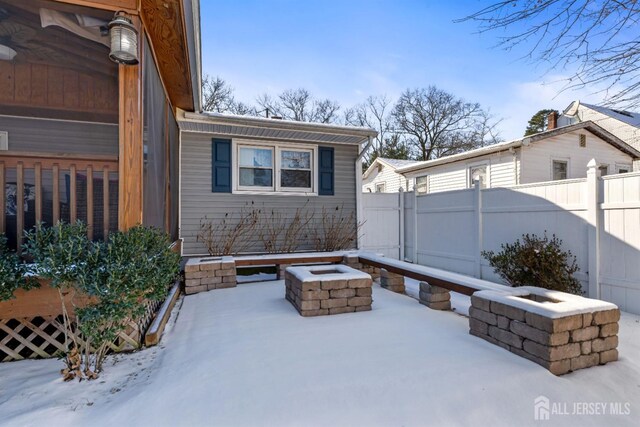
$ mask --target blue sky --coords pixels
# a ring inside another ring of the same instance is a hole
[[[505,140],[521,137],[530,116],[542,108],[564,109],[573,99],[598,103],[603,97],[588,90],[558,93],[562,78],[570,74],[565,70],[555,70],[547,73],[545,68],[520,59],[527,51],[521,50],[508,52],[496,47],[499,33],[476,34],[477,26],[474,22],[456,23],[452,22],[480,9],[491,1],[470,0],[450,1],[378,1],[348,0],[300,1],[284,0],[262,1],[219,1],[203,0],[201,6],[203,73],[222,76],[234,88],[237,99],[251,103],[262,93],[276,94],[286,89],[307,88],[315,97],[335,99],[344,107],[362,102],[369,95],[386,95],[395,100],[404,89],[435,85],[469,101],[479,102],[504,121],[500,125],[501,135]]]

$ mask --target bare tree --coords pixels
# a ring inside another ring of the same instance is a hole
[[[408,137],[418,160],[427,160],[464,151],[482,145],[476,138],[474,132],[485,113],[478,103],[469,103],[433,86],[423,89],[406,90],[400,97],[392,113],[399,130]]]
[[[374,140],[371,149],[366,153],[363,166],[370,165],[372,161],[384,151],[383,147],[387,141],[393,140],[394,142],[398,142],[393,129],[391,112],[392,108],[390,99],[386,96],[370,96],[364,102],[346,110],[344,114],[344,122],[348,125],[366,127],[376,130],[378,134]]]
[[[260,108],[268,115],[274,115],[279,116],[288,120],[327,123],[332,123],[338,120],[339,103],[328,99],[320,100],[315,99],[306,89],[300,88],[293,90],[286,90],[274,98],[268,94],[264,94],[258,97],[256,101]]]
[[[215,77],[205,74],[202,79],[202,91],[203,103],[202,107],[204,111],[208,111],[222,113],[232,110],[235,103],[235,100],[233,94],[233,88],[224,80],[218,76]]]
[[[490,5],[460,21],[472,20],[479,22],[481,32],[498,31],[507,35],[500,38],[499,45],[507,49],[522,45],[528,46],[526,57],[549,64],[549,70],[566,68],[574,70],[562,90],[597,86],[605,88],[600,90],[594,89],[595,93],[603,93],[608,103],[628,107],[640,106],[640,33],[636,30],[640,16],[640,3],[636,0],[621,1],[617,0],[503,0]]]

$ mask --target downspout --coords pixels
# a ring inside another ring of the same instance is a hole
[[[372,145],[372,141],[371,137],[367,137],[367,143],[365,147],[361,149],[356,159],[355,164],[356,186],[356,216],[357,224],[359,225],[363,223],[362,200],[362,160],[365,154]],[[361,250],[361,239],[358,232],[356,239],[356,248]],[[361,143],[357,146],[361,147]]]

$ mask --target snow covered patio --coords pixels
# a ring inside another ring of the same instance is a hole
[[[630,403],[630,415],[552,415],[543,425],[637,425],[640,420],[640,317],[624,314],[620,322],[620,361],[556,378],[544,368],[470,335],[467,318],[455,313],[429,310],[412,298],[374,287],[372,312],[303,318],[284,297],[284,283],[280,281],[255,283],[188,296],[168,326],[161,346],[132,354],[112,356],[106,363],[106,372],[97,382],[63,383],[57,370],[63,365],[59,360],[24,361],[0,364],[0,425],[13,425],[279,425],[534,425],[534,400],[542,395],[571,414],[575,403],[597,404]]]

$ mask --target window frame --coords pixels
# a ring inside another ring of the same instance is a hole
[[[628,173],[633,171],[632,166],[631,164],[616,163],[615,166],[615,173],[617,174],[624,173]],[[627,171],[628,172],[622,172],[619,170],[623,169]]]
[[[276,163],[275,160],[275,148],[267,147],[259,145],[247,144],[239,144],[236,149],[236,161],[234,167],[237,179],[235,180],[236,184],[236,188],[240,191],[248,191],[253,192],[257,191],[259,192],[264,191],[268,188],[274,188]],[[271,149],[272,159],[272,164],[271,168],[272,172],[272,183],[271,187],[263,186],[240,186],[240,168],[261,169],[269,169],[269,168],[258,167],[248,166],[241,166],[240,161],[240,152],[241,148],[260,149],[264,150],[267,149]]]
[[[310,144],[302,146],[288,143],[272,142],[265,142],[249,140],[242,140],[232,139],[232,178],[233,182],[232,189],[232,194],[260,195],[293,195],[318,196],[318,146]],[[273,172],[272,187],[241,186],[239,181],[240,169],[240,148],[272,149],[273,159],[272,166]],[[292,187],[283,187],[281,184],[281,174],[282,168],[281,151],[287,151],[310,152],[311,156],[310,168],[311,172],[311,187],[304,188]]]
[[[386,189],[386,184],[385,182],[375,183],[375,192],[378,193],[385,193]],[[382,190],[380,191],[378,191],[378,187],[381,186]]]
[[[420,175],[422,176],[417,176],[415,177],[414,188],[416,192],[417,195],[424,194],[428,194],[429,192],[429,175]],[[425,180],[425,190],[424,192],[418,191],[418,180],[424,178]]]
[[[478,162],[467,164],[467,182],[468,188],[474,188],[474,182],[472,178],[472,169],[477,167],[484,166],[485,170],[485,179],[483,183],[484,185],[480,187],[483,189],[490,188],[490,163],[487,161]]]
[[[278,180],[276,184],[276,192],[298,193],[302,193],[306,194],[313,193],[315,187],[314,184],[314,176],[317,172],[317,167],[315,167],[314,163],[317,156],[313,149],[309,148],[303,148],[284,146],[276,146],[277,160],[277,174]],[[310,187],[285,187],[281,185],[282,169],[282,151],[307,152],[311,154],[309,169],[291,168],[283,168],[286,170],[310,170]]]
[[[561,162],[566,164],[566,176],[564,179],[571,179],[570,174],[570,158],[562,157],[552,157],[550,163],[550,180],[553,181],[558,181],[563,179],[556,179],[554,177],[554,162]]]

